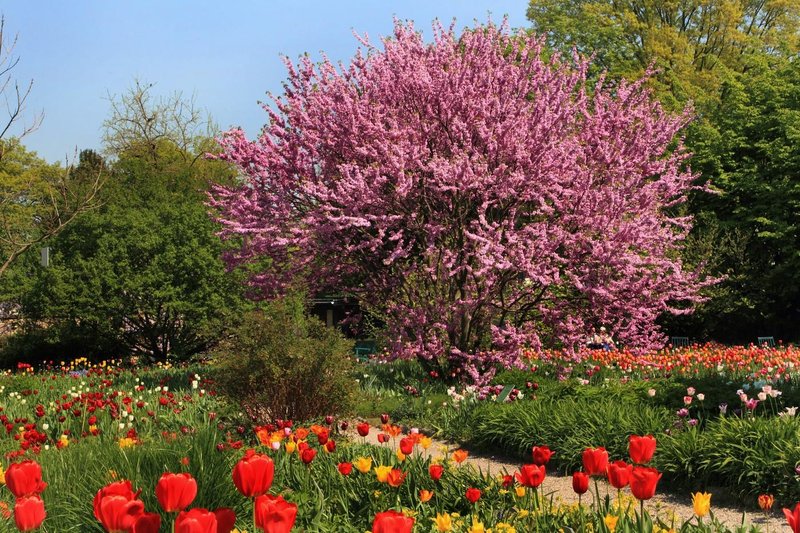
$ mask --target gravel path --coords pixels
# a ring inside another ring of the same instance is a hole
[[[769,516],[758,510],[745,512],[743,508],[736,505],[730,497],[726,497],[724,488],[708,489],[712,494],[712,511],[717,519],[731,529],[741,525],[744,512],[744,524],[758,526],[762,532],[791,532],[780,509],[773,509]],[[657,491],[655,497],[646,503],[646,508],[651,515],[656,514],[666,520],[674,514],[676,528],[694,515],[690,494],[665,494]],[[470,454],[465,464],[489,475],[516,472],[522,463],[506,457],[489,455],[468,450]],[[572,488],[572,477],[549,473],[541,486],[542,493],[552,495],[554,501],[569,504],[578,502],[578,498]],[[419,450],[425,455],[431,457],[440,456],[445,448],[450,452],[460,448],[456,445],[435,440],[427,450]],[[612,498],[616,495],[617,490],[601,480],[600,485],[600,495],[610,494]],[[380,446],[376,438],[381,428],[373,426],[366,440],[370,444]],[[355,423],[351,423],[348,435],[355,441],[362,440],[355,431]],[[585,502],[590,501],[588,492],[584,497]],[[622,492],[630,496],[629,488]]]

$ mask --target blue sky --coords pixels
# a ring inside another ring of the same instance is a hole
[[[83,148],[100,149],[101,125],[109,110],[107,95],[124,93],[136,79],[155,84],[156,94],[168,95],[180,90],[187,96],[195,95],[197,106],[207,109],[220,127],[242,126],[253,137],[267,119],[257,102],[265,99],[266,91],[279,92],[285,75],[281,54],[294,58],[306,52],[318,59],[323,51],[333,60],[350,59],[357,46],[352,30],[377,38],[391,32],[393,16],[412,20],[427,36],[434,17],[449,23],[455,16],[459,28],[489,19],[497,21],[507,14],[512,27],[526,26],[526,0],[414,0],[398,1],[365,0],[314,2],[143,0],[132,1],[86,0],[67,2],[15,0],[0,3],[8,35],[19,34],[16,53],[21,59],[13,74],[20,82],[35,81],[28,103],[27,118],[43,111],[45,119],[39,129],[24,139],[27,146],[49,161],[61,161]]]

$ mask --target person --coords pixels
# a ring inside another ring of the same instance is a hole
[[[589,337],[587,343],[587,347],[590,349],[602,349],[603,347],[602,343],[602,339],[596,328],[592,328],[592,333]]]
[[[616,350],[616,347],[611,335],[609,334],[603,325],[600,329],[600,344],[603,350],[607,351]]]

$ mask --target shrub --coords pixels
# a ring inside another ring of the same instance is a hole
[[[352,376],[352,344],[339,333],[307,314],[301,297],[293,296],[265,304],[261,309],[249,312],[227,340],[222,343],[215,353],[216,368],[215,375],[221,391],[239,405],[253,420],[261,423],[278,419],[306,420],[323,415],[347,412],[354,400],[355,382]]]

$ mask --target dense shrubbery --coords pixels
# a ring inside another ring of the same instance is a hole
[[[266,422],[281,419],[306,420],[330,414],[346,413],[352,406],[356,385],[352,376],[352,343],[343,338],[340,333],[306,314],[301,297],[294,297],[267,303],[262,309],[250,312],[215,353],[216,378],[221,389],[255,421]]]

